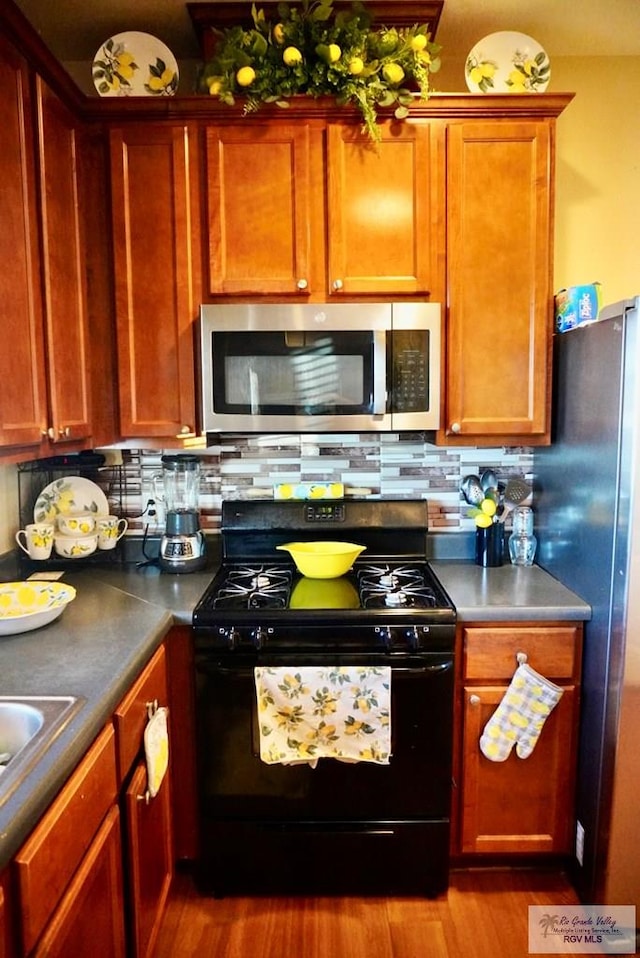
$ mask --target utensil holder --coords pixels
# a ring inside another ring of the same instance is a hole
[[[476,564],[485,567],[497,567],[503,565],[504,549],[504,524],[499,522],[495,522],[487,527],[480,527],[476,528],[475,557]]]

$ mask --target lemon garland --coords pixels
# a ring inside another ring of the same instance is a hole
[[[363,116],[363,128],[373,140],[380,140],[376,109],[396,106],[394,114],[400,120],[408,115],[414,94],[404,84],[417,86],[421,99],[428,99],[430,74],[440,69],[439,46],[431,42],[427,24],[408,28],[371,28],[372,18],[361,3],[353,3],[351,9],[334,15],[332,0],[303,0],[301,8],[291,7],[286,3],[278,4],[279,21],[272,25],[254,3],[251,10],[254,26],[248,30],[238,26],[225,29],[218,42],[212,59],[203,65],[197,87],[228,105],[233,106],[237,95],[245,98],[244,113],[255,112],[262,103],[273,103],[286,108],[290,97],[303,93],[312,97],[333,96],[339,105],[354,104]]]

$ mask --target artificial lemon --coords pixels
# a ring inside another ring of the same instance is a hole
[[[236,79],[239,86],[243,87],[247,87],[251,85],[255,79],[256,75],[255,70],[249,66],[244,66],[239,69],[236,74]]]
[[[427,44],[427,37],[423,34],[418,34],[412,38],[410,42],[410,46],[413,51],[418,52],[424,50]]]
[[[364,67],[364,63],[361,57],[356,56],[351,59],[348,66],[349,73],[354,76],[359,75],[363,71]]]
[[[398,85],[405,77],[404,71],[398,63],[393,62],[385,65],[382,72],[385,79],[390,85]]]
[[[210,95],[218,95],[222,87],[222,78],[214,76],[207,79],[207,84]]]
[[[328,55],[330,63],[336,63],[340,58],[342,52],[340,47],[336,43],[331,43],[328,47]]]
[[[496,512],[496,504],[494,500],[490,498],[486,498],[480,503],[480,508],[484,514],[490,517],[494,516]]]
[[[282,23],[277,23],[274,27],[272,33],[273,38],[276,43],[281,44],[284,42],[285,38],[284,27]]]
[[[482,528],[486,528],[490,527],[493,523],[492,517],[488,515],[484,512],[480,511],[475,517],[475,523],[477,527]]]
[[[302,54],[295,46],[291,46],[285,49],[283,55],[283,61],[288,66],[294,66],[298,64],[302,61]]]

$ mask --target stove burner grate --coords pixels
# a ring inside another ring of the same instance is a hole
[[[394,608],[434,608],[439,604],[434,591],[425,580],[424,572],[420,567],[413,565],[405,565],[391,566],[387,564],[377,565],[365,565],[359,569],[358,578],[361,600],[363,608],[379,608],[383,607]]]
[[[247,608],[251,609],[268,608],[283,608],[287,606],[292,577],[292,571],[284,566],[268,565],[242,565],[229,570],[213,598],[213,608],[219,609],[230,608]]]

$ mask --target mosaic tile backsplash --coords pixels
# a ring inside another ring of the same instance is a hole
[[[221,435],[219,444],[197,452],[202,462],[201,501],[201,525],[207,532],[219,531],[222,500],[236,498],[273,498],[274,485],[282,484],[343,482],[346,495],[371,496],[377,498],[425,498],[428,502],[429,526],[431,531],[455,533],[474,529],[473,521],[466,514],[468,508],[459,491],[460,481],[466,475],[491,467],[502,481],[515,477],[532,481],[533,451],[529,448],[437,447],[428,442],[423,433],[373,434],[344,434],[318,435]],[[141,450],[124,450],[123,487],[121,512],[129,518],[131,533],[142,531],[149,520],[143,515],[147,501],[156,497],[152,478],[161,472],[161,451]]]

